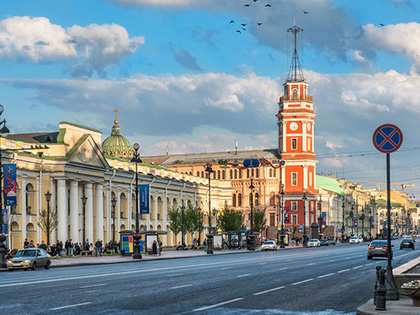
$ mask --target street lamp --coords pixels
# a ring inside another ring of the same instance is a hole
[[[48,190],[46,194],[45,192],[45,196],[47,204],[47,217],[46,224],[47,240],[47,244],[49,247],[50,243],[50,229],[51,225],[50,210],[50,202],[52,194],[51,194]]]
[[[113,225],[112,233],[113,235],[113,245],[114,247],[115,239],[115,209],[117,201],[114,196],[111,200],[112,210],[111,217],[112,215]]]
[[[138,172],[138,163],[142,163],[142,160],[140,158],[140,146],[137,142],[133,146],[134,151],[134,155],[130,162],[135,162],[135,172],[136,184],[135,188],[136,202],[136,214],[135,221],[136,219],[135,231],[133,246],[133,259],[142,259],[142,256],[140,252],[140,240],[141,236],[138,234],[140,233],[139,228],[139,195]]]
[[[181,242],[182,250],[184,250],[184,218],[185,206],[181,206],[181,222],[182,234],[182,238]]]
[[[0,140],[0,211],[4,210],[3,209],[3,197],[2,178],[3,176],[2,171],[2,164],[1,143],[1,137]],[[4,244],[2,243],[6,240],[4,236],[0,237],[0,268],[2,267],[6,267],[5,256]],[[4,214],[0,213],[0,235],[2,234],[6,234],[7,232],[7,223],[3,223],[3,215]],[[3,135],[10,133],[10,131],[6,126],[6,121],[4,118],[1,122],[0,120],[0,126],[3,125],[3,126],[0,130],[0,136]],[[4,109],[3,105],[0,104],[0,117],[2,113],[3,113]]]
[[[256,187],[253,184],[253,178],[250,179],[250,184],[249,189],[251,189],[250,200],[250,233],[252,236],[253,232],[253,189]]]
[[[283,202],[284,192],[284,186],[285,185],[281,184],[281,193],[280,191],[281,199],[280,203],[281,211],[282,220],[281,227],[281,231],[280,244],[280,248],[285,248],[284,239],[284,206]]]
[[[207,172],[208,179],[209,193],[209,200],[208,205],[209,203],[208,210],[208,216],[209,230],[209,234],[211,231],[211,173],[215,172],[214,171],[212,168],[212,164],[209,162],[207,162],[205,172]]]
[[[303,246],[307,246],[307,242],[306,227],[306,204],[307,196],[306,198],[306,193],[304,190],[302,198],[303,202],[303,223],[304,221],[303,228]]]
[[[198,246],[200,246],[201,238],[201,207],[199,207],[197,208],[198,214]]]
[[[353,212],[354,208],[354,204],[352,202],[351,206],[351,210],[349,214],[349,219],[350,217],[352,218],[351,225],[351,236],[353,236],[354,219],[353,217],[354,213]]]
[[[342,235],[341,239],[343,243],[344,240],[345,226],[345,197],[343,194],[342,199]]]
[[[85,244],[85,239],[86,241],[85,236],[85,212],[87,200],[87,197],[83,195],[83,197],[81,197],[82,202],[83,206],[83,244]]]
[[[360,216],[360,219],[362,223],[362,235],[361,235],[364,240],[364,223],[365,215],[364,210],[365,210],[363,207],[362,212]]]
[[[319,226],[319,231],[320,235],[322,232],[322,198],[320,193],[319,198],[318,204],[319,212],[318,222]]]

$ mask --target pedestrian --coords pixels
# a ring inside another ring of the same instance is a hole
[[[205,253],[206,251],[207,253],[207,239],[205,239],[203,243]]]
[[[157,244],[156,240],[154,240],[152,246],[152,255],[155,255],[153,256],[157,255]]]
[[[156,251],[157,256],[160,256],[160,247],[159,242],[157,242]]]
[[[25,239],[24,244],[24,248],[28,248],[29,242],[28,243],[27,239]]]
[[[58,241],[57,241],[56,245],[56,249],[59,256],[61,257],[63,256],[62,251],[63,247],[62,246],[62,242]]]
[[[34,243],[34,242],[32,239],[28,245],[28,248],[35,248]]]
[[[160,256],[163,250],[162,243],[162,242],[159,238],[158,240],[158,244],[160,253],[159,254]]]
[[[42,240],[42,242],[39,246],[39,248],[41,248],[45,250],[47,250],[47,246],[44,242],[44,240]]]
[[[95,244],[95,255],[98,256],[98,252],[101,257],[102,255],[102,243],[100,239],[98,239]]]

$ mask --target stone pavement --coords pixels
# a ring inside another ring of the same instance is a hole
[[[366,303],[361,306],[357,309],[357,315],[379,315],[377,314],[385,315],[420,315],[420,307],[413,306],[411,299],[406,297],[400,296],[400,300],[392,301],[386,301],[386,311],[379,311],[375,310],[375,306],[373,303],[373,298]]]

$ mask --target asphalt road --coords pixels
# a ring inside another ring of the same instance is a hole
[[[0,313],[5,314],[67,313],[76,314],[107,313],[128,314],[295,314],[354,314],[357,307],[364,303],[372,297],[376,265],[386,266],[387,261],[383,259],[366,260],[367,242],[358,245],[342,244],[326,247],[297,249],[273,252],[258,252],[247,254],[208,256],[194,258],[130,263],[110,265],[58,268],[49,270],[4,272],[0,274]],[[397,267],[419,256],[419,250],[398,250],[399,241],[395,241],[393,267]]]

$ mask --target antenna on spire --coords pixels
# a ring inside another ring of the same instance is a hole
[[[116,109],[114,110],[115,116],[114,124],[117,125],[118,125],[118,110]]]
[[[287,81],[304,81],[303,73],[301,67],[297,51],[297,35],[298,33],[303,31],[303,29],[298,27],[295,25],[294,26],[288,29],[287,31],[292,33],[294,37],[294,50],[291,64],[289,70]],[[294,23],[295,24],[295,20]]]

